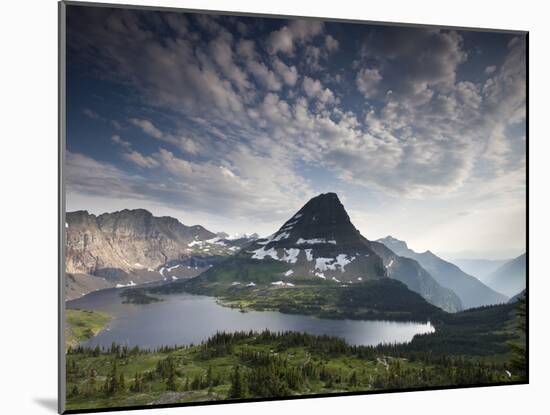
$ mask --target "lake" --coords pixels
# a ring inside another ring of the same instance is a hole
[[[67,308],[75,308],[105,311],[114,317],[109,326],[95,337],[83,344],[87,346],[110,346],[112,342],[145,348],[154,348],[164,345],[180,345],[197,344],[219,331],[260,331],[266,329],[273,331],[298,331],[316,335],[332,335],[345,339],[347,343],[354,345],[375,345],[383,343],[403,343],[411,341],[414,335],[433,332],[434,328],[430,323],[344,320],[323,319],[310,316],[285,314],[274,311],[250,311],[243,313],[235,309],[220,306],[213,297],[193,295],[184,293],[162,296],[163,302],[140,305],[136,304],[123,304],[119,289],[107,289],[94,292],[67,303]]]

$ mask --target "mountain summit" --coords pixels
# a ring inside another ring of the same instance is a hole
[[[325,193],[311,199],[274,234],[268,239],[267,245],[276,244],[278,248],[315,246],[317,250],[326,247],[331,249],[337,245],[339,249],[363,249],[370,244],[353,225],[344,207],[335,193]]]

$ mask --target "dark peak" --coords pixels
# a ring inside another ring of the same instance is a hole
[[[302,208],[298,213],[305,210],[323,209],[337,209],[345,212],[345,208],[340,201],[336,193],[323,193],[309,200]]]
[[[351,221],[344,207],[335,193],[325,193],[312,198],[271,237],[272,243],[284,248],[303,248],[316,244],[320,246],[316,249],[326,248],[328,254],[329,249],[340,249],[340,252],[345,252],[341,249],[363,249],[368,242],[362,237]]]
[[[341,206],[343,209],[343,206],[339,199],[337,194],[333,192],[329,192],[327,193],[322,193],[317,196],[314,197],[308,201],[304,207],[308,206],[310,204],[332,204]]]
[[[350,219],[344,207],[335,193],[323,193],[311,199],[289,220],[290,222],[294,221],[300,224],[320,225],[337,224],[342,225],[347,224],[351,224]]]
[[[338,195],[334,192],[329,192],[325,193],[322,193],[315,197],[316,198],[334,199],[339,201]]]

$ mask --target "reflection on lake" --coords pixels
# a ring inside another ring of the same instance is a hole
[[[382,343],[409,342],[415,334],[428,333],[435,331],[431,323],[342,320],[322,319],[310,316],[285,314],[273,311],[250,311],[245,313],[218,305],[213,297],[192,295],[184,293],[164,296],[162,302],[143,305],[131,304],[122,304],[123,299],[119,295],[121,291],[116,289],[108,289],[91,293],[79,299],[68,302],[66,307],[105,311],[114,317],[108,328],[83,345],[90,346],[100,345],[110,346],[113,341],[131,346],[137,345],[144,348],[153,348],[163,345],[180,345],[197,344],[219,331],[260,331],[266,329],[273,331],[298,331],[316,335],[329,335],[341,337],[353,345],[376,345]]]

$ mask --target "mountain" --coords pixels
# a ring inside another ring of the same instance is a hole
[[[485,283],[485,279],[487,275],[494,271],[509,260],[501,260],[469,258],[460,258],[458,259],[452,259],[452,262],[469,275],[473,275],[481,281]]]
[[[422,267],[416,260],[398,255],[382,243],[376,242],[371,242],[376,253],[383,259],[388,277],[398,280],[404,283],[409,289],[418,293],[427,301],[447,311],[454,312],[462,310],[464,307],[459,297],[451,290],[440,285],[429,272]]]
[[[400,257],[380,244],[367,240],[353,225],[344,207],[335,193],[325,193],[311,199],[276,232],[268,238],[259,239],[248,245],[237,254],[213,267],[201,275],[195,284],[207,284],[218,293],[230,287],[263,284],[295,285],[296,281],[307,281],[312,284],[328,282],[344,286],[391,277],[399,280],[406,284],[409,289],[418,293],[429,302],[448,311],[456,311],[462,308],[460,299],[451,291],[440,286],[416,261]]]
[[[524,289],[519,293],[510,298],[511,299],[507,302],[510,303],[514,303],[521,299],[522,298],[526,296],[526,290]]]
[[[66,217],[66,270],[68,277],[66,281],[70,299],[96,289],[122,285],[132,285],[137,283],[161,279],[196,276],[198,271],[210,265],[221,258],[235,253],[251,239],[244,238],[233,240],[223,239],[200,225],[186,226],[173,217],[155,217],[145,209],[135,209],[102,214],[97,216],[86,211],[67,212]],[[181,269],[175,269],[180,265],[186,265]]]
[[[440,258],[429,250],[423,253],[418,253],[410,249],[406,242],[397,239],[390,236],[377,240],[399,255],[416,260],[426,270],[427,270],[440,285],[449,289],[457,294],[465,308],[472,308],[487,305],[507,302],[508,298],[488,287],[476,278],[464,272],[457,266]]]
[[[500,291],[509,296],[513,296],[526,288],[526,255],[525,253],[506,263],[487,276],[486,281],[487,285],[495,289]]]

